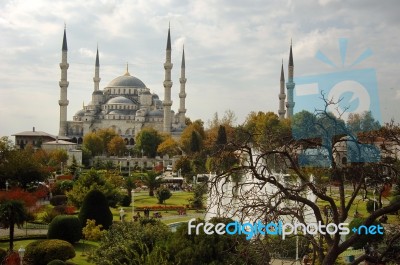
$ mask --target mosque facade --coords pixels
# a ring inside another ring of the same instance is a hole
[[[78,144],[82,143],[83,137],[87,133],[96,131],[100,129],[111,128],[124,139],[126,144],[133,145],[135,137],[144,127],[151,127],[160,132],[170,133],[174,137],[179,137],[185,126],[186,114],[185,101],[186,95],[185,86],[186,82],[185,71],[185,56],[184,49],[182,54],[180,83],[179,104],[179,108],[177,114],[172,110],[171,89],[173,83],[171,79],[171,72],[173,65],[171,61],[171,45],[170,28],[168,32],[165,64],[164,62],[165,78],[163,83],[164,89],[164,98],[162,101],[157,94],[151,93],[149,88],[138,78],[130,74],[128,66],[124,75],[117,77],[110,82],[104,89],[100,89],[100,62],[98,48],[96,55],[94,76],[93,80],[94,84],[91,101],[80,110],[75,113],[72,121],[67,121],[67,109],[69,102],[67,96],[69,82],[67,78],[67,73],[69,66],[67,58],[68,56],[66,29],[64,29],[62,49],[62,59],[60,64],[61,74],[61,78],[59,83],[60,89],[60,97],[59,104],[60,108],[59,139],[67,139]]]

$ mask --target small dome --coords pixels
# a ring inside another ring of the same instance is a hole
[[[152,98],[155,99],[159,99],[159,96],[156,94],[152,94]]]
[[[120,76],[112,80],[108,85],[108,87],[129,87],[144,88],[146,87],[144,83],[139,79],[133,76],[129,75],[129,73],[124,74],[126,75]]]
[[[134,104],[131,100],[125,97],[121,96],[117,96],[117,97],[112,98],[109,100],[108,100],[107,104]]]
[[[82,116],[80,117],[84,116],[85,112],[82,108],[81,110],[80,110],[77,112],[76,112],[75,116]]]

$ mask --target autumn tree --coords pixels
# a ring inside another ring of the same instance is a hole
[[[173,139],[170,135],[168,135],[163,142],[159,145],[157,149],[157,153],[164,155],[166,154],[172,157],[173,156],[181,153],[180,152],[180,151],[178,142]]]
[[[191,153],[192,148],[193,132],[196,133],[196,140],[201,148],[202,144],[202,143],[205,138],[204,123],[200,120],[196,120],[191,124],[187,126],[181,134],[180,143],[184,152],[187,153]]]
[[[107,146],[108,154],[112,155],[121,156],[123,155],[126,149],[126,145],[123,138],[120,136],[114,136],[110,141]]]

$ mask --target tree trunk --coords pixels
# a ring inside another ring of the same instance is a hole
[[[324,259],[322,263],[322,265],[330,265],[335,264],[335,262],[337,259],[339,255],[338,251],[336,250],[332,250],[328,252]]]
[[[9,248],[11,252],[13,249],[14,233],[14,226],[15,226],[14,222],[12,222],[10,223],[9,238]]]

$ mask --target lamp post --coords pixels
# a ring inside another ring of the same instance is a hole
[[[127,160],[128,160],[128,177],[130,177],[130,155]]]
[[[131,193],[132,195],[132,219],[133,221],[133,217],[135,216],[135,189],[132,189]]]
[[[20,265],[24,264],[23,263],[23,260],[25,252],[25,250],[22,246],[18,249],[18,253],[20,258]]]

